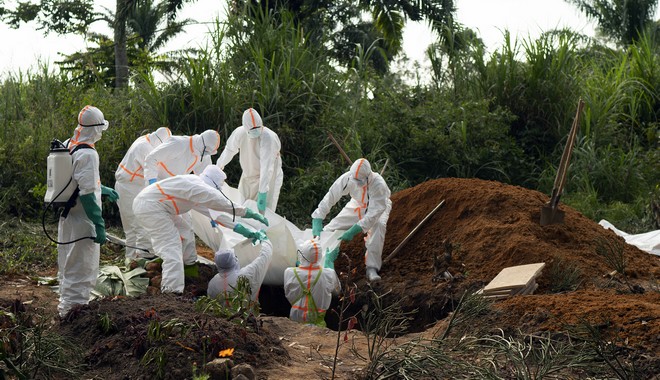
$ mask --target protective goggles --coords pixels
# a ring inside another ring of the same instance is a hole
[[[86,127],[84,128],[91,127],[96,127],[100,126],[104,127],[101,129],[104,131],[108,129],[109,123],[107,120],[105,120],[101,123],[85,125],[79,125],[82,127]]]

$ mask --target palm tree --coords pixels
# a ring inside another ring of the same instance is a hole
[[[153,0],[139,0],[137,5],[132,9],[127,21],[127,28],[130,34],[130,39],[136,39],[137,47],[143,52],[142,57],[149,57],[148,65],[164,71],[170,71],[173,65],[172,61],[158,54],[172,38],[184,31],[184,27],[195,20],[187,19],[178,21],[171,18],[168,9],[169,4],[167,0],[163,0],[154,6]]]
[[[63,70],[71,72],[75,81],[86,84],[101,82],[107,85],[112,85],[113,81],[116,88],[128,85],[128,67],[150,70],[155,67],[161,70],[170,70],[172,62],[158,56],[159,52],[170,39],[183,31],[183,27],[192,20],[175,21],[169,17],[167,0],[163,0],[154,7],[153,0],[139,0],[133,4],[125,16],[125,30],[119,33],[115,30],[114,37],[123,33],[124,44],[118,43],[111,38],[99,33],[88,34],[89,41],[98,45],[81,52],[77,52],[67,56],[62,61],[57,62]],[[104,19],[112,26],[120,24],[111,10],[107,9]],[[119,77],[126,75],[125,80]]]
[[[164,47],[166,43],[179,33],[183,32],[183,28],[194,20],[188,19],[179,21],[173,20],[169,17],[167,0],[164,0],[154,6],[153,0],[140,0],[135,7],[131,10],[127,23],[128,30],[139,37],[138,47],[153,54],[155,54]]]
[[[637,40],[641,33],[649,26],[653,25],[653,18],[658,0],[565,0],[568,2],[577,5],[588,17],[596,20],[600,31],[606,36],[610,38],[620,45],[624,46],[628,45]]]
[[[68,0],[30,1],[20,2],[12,8],[5,7],[4,1],[0,0],[0,19],[16,29],[23,23],[36,21],[45,34],[52,32],[60,34],[73,33],[87,33],[89,26],[97,21],[108,20],[105,16],[93,11],[94,4],[93,0]],[[114,42],[115,88],[123,88],[128,85],[129,63],[127,41],[127,21],[132,10],[140,0],[116,0],[114,15],[111,24],[114,35]],[[178,11],[187,0],[163,0],[167,4],[165,8],[168,18],[173,19]]]

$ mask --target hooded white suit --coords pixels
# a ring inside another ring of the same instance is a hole
[[[161,144],[148,154],[145,159],[144,176],[146,180],[155,179],[161,180],[176,175],[180,175],[192,173],[200,174],[206,166],[211,163],[211,156],[217,153],[220,142],[220,137],[216,130],[206,130],[202,134],[190,136],[173,136],[165,142]]]
[[[218,273],[209,281],[207,295],[213,298],[222,297],[226,294],[231,294],[236,285],[238,278],[242,276],[246,277],[250,283],[252,301],[257,301],[260,288],[263,282],[272,259],[273,251],[272,243],[268,240],[263,240],[261,243],[260,255],[242,269],[232,249],[216,251],[215,260]]]
[[[145,159],[144,175],[147,182],[155,179],[160,180],[174,176],[192,173],[201,174],[205,167],[211,164],[211,156],[217,153],[220,142],[220,137],[216,130],[206,130],[202,134],[190,136],[172,136],[169,140],[155,148]],[[194,239],[185,239],[183,247],[184,255],[196,261],[196,248]],[[181,217],[182,228],[189,229],[185,236],[194,236],[192,224],[192,218],[189,213]]]
[[[58,307],[58,313],[62,317],[75,305],[83,305],[89,303],[90,293],[96,284],[98,273],[100,250],[100,245],[89,239],[83,239],[74,243],[68,244],[58,244],[58,275],[60,296]],[[96,149],[78,149],[72,155],[72,177],[77,183],[80,190],[78,195],[84,195],[94,193],[97,205],[101,208],[101,188],[99,168],[99,157]],[[70,151],[83,143],[94,148],[94,143],[101,139],[102,131],[107,130],[108,124],[103,114],[97,107],[87,106],[80,111],[78,118],[78,124],[73,135],[66,144]],[[60,217],[58,227],[58,242],[67,242],[86,237],[92,237],[96,235],[95,225],[88,217],[79,198],[75,206],[71,208],[66,218]]]
[[[115,173],[116,182],[115,189],[120,196],[117,202],[125,235],[126,248],[126,258],[130,259],[154,255],[130,247],[137,247],[152,251],[150,238],[141,227],[137,224],[132,208],[133,201],[139,192],[148,185],[144,175],[145,160],[148,154],[171,137],[171,131],[164,126],[149,134],[139,137],[130,147],[120,163]]]
[[[213,166],[205,170],[201,176],[193,175],[181,175],[170,177],[150,185],[140,192],[133,202],[133,209],[137,221],[150,235],[154,253],[163,259],[162,272],[161,291],[180,293],[184,291],[184,265],[191,265],[197,260],[196,252],[192,254],[182,248],[187,245],[195,246],[195,238],[193,232],[181,216],[193,209],[207,216],[212,219],[208,209],[230,213],[226,220],[218,221],[223,226],[234,228],[232,214],[239,216],[245,216],[247,208],[233,203],[227,198],[215,187],[214,182],[220,186],[224,178],[215,178],[210,171],[214,170],[221,172],[217,167]]]
[[[317,240],[312,239],[304,242],[298,256],[301,266],[287,268],[284,273],[284,288],[285,296],[291,304],[290,319],[299,322],[325,326],[324,318],[327,310],[331,303],[333,292],[339,292],[340,284],[335,271],[327,267],[322,267],[318,264],[321,259],[322,251],[320,244]]]
[[[355,224],[359,225],[363,232],[367,233],[365,260],[367,268],[373,268],[378,271],[382,264],[382,251],[384,243],[387,222],[392,206],[390,198],[391,192],[381,175],[372,171],[369,162],[365,159],[358,159],[352,165],[349,171],[341,175],[331,186],[329,190],[313,213],[312,218],[324,219],[329,213],[332,207],[345,195],[350,195],[351,199],[323,230],[326,231],[347,230]]]
[[[242,171],[238,186],[239,191],[245,199],[257,200],[258,193],[266,193],[266,206],[275,213],[283,180],[282,161],[280,155],[281,143],[276,133],[263,125],[261,118],[255,110],[250,108],[243,114],[243,125],[235,129],[227,140],[225,147],[216,163],[222,170],[231,161],[236,154],[240,152],[239,160]]]

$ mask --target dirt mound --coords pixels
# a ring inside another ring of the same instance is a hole
[[[660,259],[626,243],[623,239],[572,209],[562,204],[560,208],[565,211],[565,223],[541,226],[539,222],[541,207],[549,200],[545,194],[520,187],[476,179],[445,178],[429,181],[392,195],[393,208],[389,218],[383,256],[387,257],[443,198],[445,204],[381,270],[382,281],[373,287],[381,293],[389,292],[390,300],[400,300],[404,310],[419,309],[412,326],[413,331],[420,331],[449,313],[465,290],[478,288],[488,283],[505,267],[542,262],[547,264],[538,280],[539,286],[533,297],[515,297],[498,304],[511,312],[509,323],[519,325],[512,320],[535,309],[544,310],[549,314],[559,315],[566,321],[576,321],[583,312],[607,315],[613,303],[649,303],[641,300],[655,295],[622,294],[657,289],[657,279],[660,274]],[[357,238],[341,247],[350,259],[351,265],[342,256],[336,263],[337,270],[346,273],[351,269],[359,286],[364,285],[364,242]],[[444,254],[444,239],[449,239],[454,247],[449,272],[456,277],[450,281],[434,281],[434,256]],[[603,277],[615,269],[597,251],[597,247],[622,248],[625,259],[625,276]],[[578,289],[586,292],[549,295],[567,272],[576,272]],[[649,308],[654,316],[644,326],[651,338],[640,335],[639,340],[654,340],[660,326],[658,309]],[[533,328],[558,328],[559,322],[546,321]],[[625,313],[632,318],[635,312]]]
[[[220,356],[227,355],[237,364],[249,364],[259,371],[288,360],[288,354],[279,341],[254,318],[242,320],[240,316],[230,320],[216,317],[209,313],[203,313],[195,309],[194,299],[189,297],[195,289],[194,284],[188,284],[183,296],[169,294],[145,295],[135,298],[119,297],[92,302],[86,306],[73,310],[60,325],[60,333],[76,340],[84,352],[84,361],[91,370],[85,372],[85,377],[124,379],[145,379],[149,378],[180,379],[193,377],[193,362],[199,370],[205,364]],[[219,354],[229,349],[234,349],[233,354]]]

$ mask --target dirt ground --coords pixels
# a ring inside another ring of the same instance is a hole
[[[387,303],[397,302],[404,311],[416,310],[407,335],[396,338],[399,343],[419,334],[434,334],[444,326],[464,293],[484,286],[505,267],[542,262],[546,264],[538,280],[539,286],[533,295],[513,297],[495,302],[490,313],[477,321],[474,330],[531,334],[560,331],[588,322],[608,337],[645,358],[642,373],[649,378],[660,371],[660,295],[659,291],[660,258],[628,245],[619,237],[569,207],[560,206],[565,212],[565,223],[545,226],[539,224],[541,206],[549,199],[543,193],[491,181],[446,178],[426,182],[392,195],[393,207],[388,224],[383,257],[387,257],[442,199],[444,205],[380,271],[383,280],[370,286]],[[366,340],[358,330],[337,333],[338,317],[330,311],[326,318],[329,330],[296,324],[285,318],[289,306],[279,289],[262,289],[260,296],[264,316],[248,331],[230,322],[210,317],[194,310],[193,298],[205,293],[205,282],[215,272],[209,267],[202,271],[202,280],[188,284],[184,296],[148,295],[132,299],[125,298],[96,302],[73,313],[66,322],[53,322],[54,328],[80,342],[89,368],[84,378],[130,379],[151,378],[158,369],[157,360],[144,365],[144,356],[150,347],[163,347],[169,360],[164,366],[164,378],[192,378],[192,362],[200,366],[218,351],[234,347],[233,361],[253,365],[259,378],[288,379],[297,377],[330,378],[338,336],[340,343],[336,378],[359,379],[367,362],[354,353],[366,355]],[[366,306],[369,286],[365,279],[363,234],[343,246],[336,266],[345,288],[356,283],[355,301],[348,302],[342,325]],[[56,296],[50,289],[25,278],[3,279],[0,296],[3,306],[18,298],[30,308],[41,308],[45,314],[55,314]],[[151,322],[184,321],[190,327],[179,333],[179,339],[156,343],[146,332]],[[453,250],[448,270],[455,278],[435,280],[434,257],[444,255],[444,241],[452,242]],[[616,273],[605,257],[597,253],[598,247],[623,248],[625,273]],[[556,284],[570,271],[580,277],[574,288],[557,291]],[[99,328],[99,322],[106,314],[113,323],[112,328]],[[212,253],[200,248],[200,254],[210,258]]]

